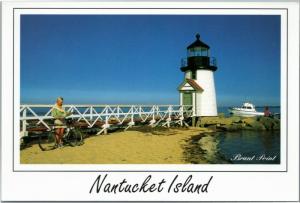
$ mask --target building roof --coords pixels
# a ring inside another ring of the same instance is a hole
[[[201,41],[200,40],[200,35],[198,32],[196,35],[196,41],[191,44],[186,48],[189,49],[197,47],[204,47],[208,49],[210,48],[208,45]]]
[[[186,79],[186,80],[195,90],[202,91],[204,90],[195,80],[191,79]]]
[[[178,87],[178,90],[182,90],[181,89],[187,82],[194,90],[199,91],[204,91],[204,89],[197,83],[198,82],[192,79],[185,79],[183,83]]]

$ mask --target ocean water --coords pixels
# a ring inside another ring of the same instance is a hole
[[[264,131],[260,132],[252,131],[237,131],[235,132],[225,132],[209,133],[192,137],[184,147],[186,161],[195,164],[203,163],[218,164],[280,164],[280,131]]]
[[[49,108],[32,108],[32,110],[39,115],[44,115],[51,109]],[[224,113],[226,117],[230,115],[228,109],[229,107],[217,107],[218,113]],[[280,107],[271,107],[269,108],[272,113],[280,113]],[[264,111],[264,107],[256,107],[256,110],[262,112]],[[78,110],[82,113],[87,109],[85,108],[78,108]],[[95,108],[98,112],[102,112],[100,111],[104,108]],[[128,108],[122,108],[124,112],[126,112],[130,109]],[[144,108],[145,111],[150,111],[151,108]],[[32,116],[32,113],[28,111],[27,114],[31,116]],[[161,109],[163,110],[167,110],[167,107],[163,108]]]
[[[220,164],[280,164],[280,131],[258,131],[240,130],[242,131],[207,133],[192,137],[184,147],[186,161],[195,164],[203,163]],[[218,113],[224,113],[225,116],[229,116],[228,107],[218,107]],[[270,111],[273,113],[280,113],[280,107],[270,107]],[[264,107],[257,107],[256,111],[263,111]]]
[[[218,149],[223,158],[235,164],[280,164],[280,131],[263,131],[259,132],[251,131],[241,131],[239,132],[232,132],[218,133],[215,138],[218,143]]]

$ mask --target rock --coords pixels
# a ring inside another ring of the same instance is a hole
[[[229,131],[244,130],[242,129],[249,130],[279,130],[280,128],[280,120],[276,118],[264,117],[254,117],[242,118],[237,116],[227,117],[229,118],[224,117],[223,118],[221,113],[221,117],[202,117],[201,119],[197,121],[196,126],[199,127],[203,127],[211,129],[214,131],[218,130]]]
[[[215,160],[217,158],[218,146],[218,141],[212,136],[208,135],[203,137],[198,141],[198,145],[199,144],[201,149],[205,151],[204,156],[207,160]]]
[[[224,126],[227,132],[228,131],[235,131],[239,129],[235,126],[233,125],[232,125],[226,125]]]
[[[224,118],[225,116],[225,114],[223,113],[219,113],[218,116],[220,118]]]
[[[234,123],[233,125],[235,129],[236,127],[236,130],[242,130],[244,126],[244,124],[240,123]]]
[[[256,121],[251,124],[252,130],[266,130],[266,127],[264,125],[257,121]]]
[[[242,121],[240,117],[236,116],[231,116],[233,117],[228,117],[230,118],[232,122],[236,123],[240,123]]]
[[[233,124],[229,126],[228,131],[233,131],[242,130],[243,128],[241,124]]]
[[[200,126],[203,127],[207,127],[209,125],[215,125],[219,123],[219,118],[217,117],[204,117],[200,118]]]
[[[199,120],[196,122],[196,127],[203,127],[205,126],[201,126],[201,119],[197,119]]]
[[[233,131],[242,130],[243,128],[241,124],[237,124],[233,123],[234,124],[227,125],[223,125],[217,126],[218,131],[219,130],[226,131]]]
[[[256,120],[256,118],[252,117],[248,117],[250,118],[245,118],[241,121],[245,124],[244,129],[251,130],[266,130],[266,127],[261,123]]]
[[[216,131],[217,129],[216,125],[209,125],[207,128],[211,130]]]
[[[219,120],[219,124],[222,125],[230,125],[234,122],[229,118],[220,118]]]
[[[264,125],[264,126],[266,129],[267,130],[272,130],[275,124],[273,122],[274,119],[273,119],[269,117],[261,117],[260,119],[259,117],[259,122]]]
[[[251,126],[252,123],[256,122],[256,119],[252,117],[248,117],[248,118],[241,119],[243,120],[241,121],[247,125]]]
[[[261,117],[260,119],[259,117],[259,122],[263,124],[267,130],[279,130],[280,128],[280,119],[276,118],[266,117]]]
[[[273,124],[274,122],[273,130],[280,130],[280,119],[274,118]]]

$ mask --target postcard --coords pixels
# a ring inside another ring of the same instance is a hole
[[[299,201],[299,23],[299,2],[228,2],[11,2],[2,2],[2,24],[1,133],[2,165],[1,184],[3,201],[252,201]]]

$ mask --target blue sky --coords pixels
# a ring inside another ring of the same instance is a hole
[[[211,49],[211,56],[217,57],[218,71],[214,72],[218,106],[240,105],[244,101],[251,101],[257,105],[280,105],[280,16],[263,16],[181,15],[22,15],[21,20],[21,103],[54,103],[57,96],[63,96],[66,103],[130,104],[179,104],[179,96],[176,88],[183,80],[184,74],[180,71],[181,59],[186,57],[186,47],[195,41],[195,34],[200,33],[202,41],[209,45]]]

